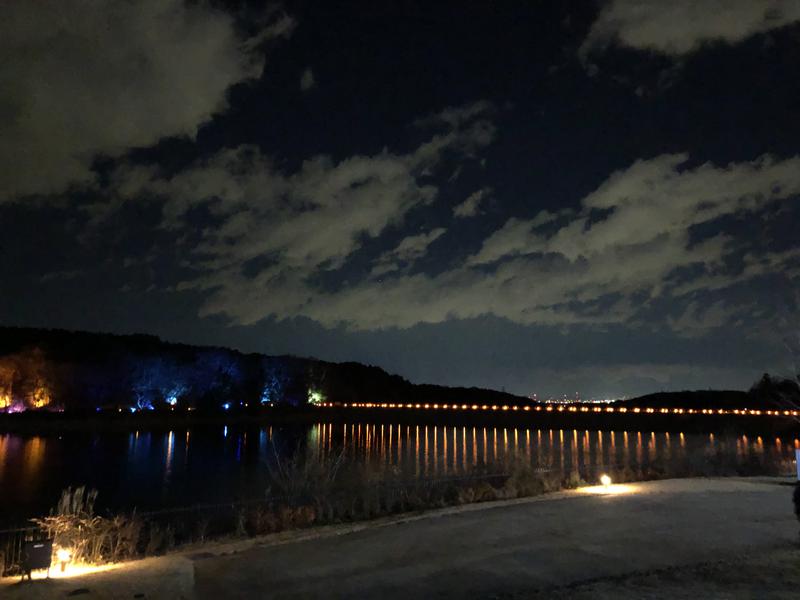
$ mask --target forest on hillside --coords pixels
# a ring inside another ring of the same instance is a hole
[[[0,412],[46,411],[160,410],[243,411],[274,404],[299,406],[324,402],[385,402],[446,400],[518,403],[527,399],[496,391],[412,384],[399,376],[389,374],[377,367],[353,363],[332,363],[309,358],[247,354],[225,348],[167,343],[152,335],[117,335],[24,328],[0,328]]]

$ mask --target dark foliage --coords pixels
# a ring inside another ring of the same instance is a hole
[[[777,407],[785,407],[789,406],[796,407],[800,406],[800,385],[794,380],[772,376],[768,374],[764,374],[762,378],[750,389],[749,394],[760,401],[763,404],[770,404]]]
[[[495,391],[412,384],[401,377],[388,374],[380,368],[351,362],[336,364],[308,358],[246,354],[226,348],[192,346],[164,342],[153,336],[137,335],[117,335],[23,328],[0,328],[0,413],[37,409],[92,412],[98,410],[164,411],[186,409],[205,411],[254,411],[266,404],[305,405],[313,391],[326,400],[336,402],[466,402],[520,404],[527,399]]]
[[[690,407],[700,409],[706,408],[717,409],[727,409],[753,407],[753,400],[747,392],[734,390],[699,390],[697,391],[663,392],[645,395],[625,402],[640,407],[650,407],[655,408],[670,407]]]

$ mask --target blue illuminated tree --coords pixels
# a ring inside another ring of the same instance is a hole
[[[205,404],[213,406],[219,403],[226,403],[233,406],[240,404],[245,397],[246,379],[238,356],[228,351],[216,350],[200,351],[194,358],[192,385],[194,394]]]
[[[182,367],[170,358],[161,356],[148,357],[135,359],[131,381],[131,390],[134,407],[139,410],[152,410],[161,403],[173,406],[177,404],[180,400],[189,391],[187,369]]]
[[[287,364],[282,358],[264,358],[263,365],[263,378],[264,382],[260,400],[261,404],[278,403],[284,402],[286,398],[286,391],[291,379],[291,376]]]

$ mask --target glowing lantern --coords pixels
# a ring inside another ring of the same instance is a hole
[[[62,573],[65,571],[66,565],[69,561],[71,557],[71,550],[64,548],[59,548],[56,553],[57,560],[60,564],[60,570]]]
[[[607,488],[611,485],[612,481],[610,477],[607,474],[603,474],[600,478],[600,480],[601,484]]]

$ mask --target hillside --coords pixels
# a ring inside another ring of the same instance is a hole
[[[268,404],[300,405],[323,402],[476,402],[514,404],[525,403],[528,399],[501,392],[471,388],[453,388],[431,385],[417,385],[377,367],[354,363],[332,363],[309,358],[247,354],[221,347],[206,347],[169,343],[149,335],[117,335],[44,329],[0,327],[0,412],[18,412],[34,410],[65,411],[126,410],[133,412],[147,410],[251,411]]]
[[[116,335],[74,331],[0,327],[0,412],[47,411],[154,411],[195,410],[203,412],[254,412],[267,405],[299,406],[323,402],[361,402],[517,405],[532,403],[526,398],[486,389],[415,384],[377,367],[352,362],[332,363],[310,358],[242,353],[228,348],[196,346],[165,342],[152,335]],[[710,390],[655,393],[624,401],[628,406],[725,409],[800,406],[800,389],[794,381],[764,375],[749,391]]]
[[[692,390],[673,392],[662,392],[650,394],[624,401],[629,406],[660,408],[670,408],[674,407],[702,409],[783,409],[800,407],[800,386],[792,380],[764,374],[762,378],[753,385],[749,391],[733,390]]]

